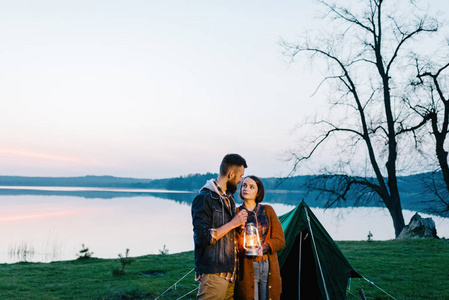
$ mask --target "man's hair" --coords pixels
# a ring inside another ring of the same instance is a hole
[[[249,178],[255,181],[256,184],[258,189],[255,201],[257,203],[259,203],[263,201],[265,192],[263,183],[262,182],[258,177],[251,175],[245,177],[242,182],[246,179]],[[243,183],[242,184],[240,188],[240,192],[239,195],[242,200],[243,198],[244,200],[242,191]]]
[[[244,168],[247,168],[246,160],[241,156],[238,154],[227,154],[223,159],[220,166],[220,175],[226,175],[228,171],[231,166],[244,166]]]

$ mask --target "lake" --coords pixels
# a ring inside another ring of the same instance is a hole
[[[159,254],[166,249],[169,254],[193,250],[192,230],[190,204],[196,193],[178,192],[159,190],[132,190],[120,189],[29,187],[0,187],[0,263],[12,263],[20,261],[45,262],[76,259],[83,244],[92,251],[94,257],[105,258],[118,258],[118,254],[124,254],[127,248],[130,256],[140,256],[150,254]],[[336,240],[367,240],[368,233],[372,232],[372,240],[386,240],[395,238],[391,219],[387,211],[382,208],[370,207],[325,209],[313,207],[312,201],[309,206],[332,237]],[[291,210],[295,206],[277,203],[275,193],[268,193],[265,203],[273,206],[277,214],[281,215]],[[436,224],[438,236],[449,238],[449,219],[431,215]],[[404,217],[407,224],[415,212],[404,209]],[[299,197],[294,192],[289,197]],[[420,213],[423,218],[430,215]]]

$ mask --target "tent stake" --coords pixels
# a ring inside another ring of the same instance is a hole
[[[360,289],[359,291],[360,297],[361,295],[362,300],[366,300],[366,297],[364,293],[363,289]]]

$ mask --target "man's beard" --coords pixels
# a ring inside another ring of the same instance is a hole
[[[226,184],[226,189],[227,193],[232,194],[236,193],[237,187],[238,184],[233,183],[235,182],[228,181]]]

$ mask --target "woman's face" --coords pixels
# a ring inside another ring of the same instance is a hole
[[[258,189],[256,182],[252,179],[251,178],[247,178],[243,180],[242,187],[241,186],[242,192],[243,200],[255,200],[257,195]]]

